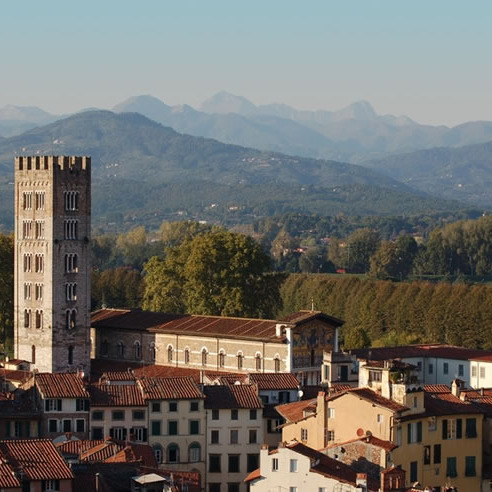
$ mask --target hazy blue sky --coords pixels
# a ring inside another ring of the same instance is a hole
[[[452,124],[474,119],[492,120],[492,1],[415,0],[305,1],[274,0],[118,1],[23,0],[2,2],[0,13],[0,104],[35,105],[54,113],[71,112],[86,107],[110,108],[128,97],[141,94],[151,94],[170,104],[188,103],[195,107],[214,93],[223,90],[246,97],[255,103],[281,102],[303,109],[338,109],[357,100],[369,100],[378,113],[405,114],[421,122]]]

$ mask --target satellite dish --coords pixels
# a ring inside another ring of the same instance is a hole
[[[298,393],[299,400],[300,399],[301,399],[304,394],[303,390],[299,390]]]
[[[362,428],[358,428],[356,432],[357,434],[357,436],[361,437],[365,434],[363,429]]]

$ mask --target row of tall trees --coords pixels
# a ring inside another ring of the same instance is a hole
[[[341,318],[346,322],[342,330],[342,340],[345,347],[350,348],[365,346],[381,346],[411,343],[446,343],[481,348],[492,349],[492,287],[487,285],[452,284],[448,282],[435,283],[418,281],[412,282],[396,282],[366,279],[352,276],[314,275],[292,274],[284,283],[281,290],[283,305],[282,314],[294,312],[300,309],[309,309],[313,300],[315,308]]]

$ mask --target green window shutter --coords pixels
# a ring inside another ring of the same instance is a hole
[[[422,422],[418,422],[417,425],[417,442],[422,442]]]
[[[448,423],[447,419],[444,419],[442,422],[442,439],[445,440],[447,439],[448,427]]]
[[[409,424],[407,424],[407,443],[412,443],[412,426],[409,422]]]
[[[466,437],[469,438],[476,438],[477,436],[476,423],[476,419],[474,418],[467,418],[466,421]]]
[[[469,477],[473,477],[476,476],[476,461],[475,456],[466,456],[465,459],[465,476]]]
[[[457,439],[461,439],[462,437],[462,419],[457,419],[456,423],[457,423],[456,433],[456,437]]]

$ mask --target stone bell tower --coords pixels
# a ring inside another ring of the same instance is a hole
[[[91,157],[61,156],[35,156],[15,157],[15,243],[14,342],[15,358],[31,361],[32,367],[42,372],[63,372],[81,370],[88,372],[90,368],[90,269]]]

